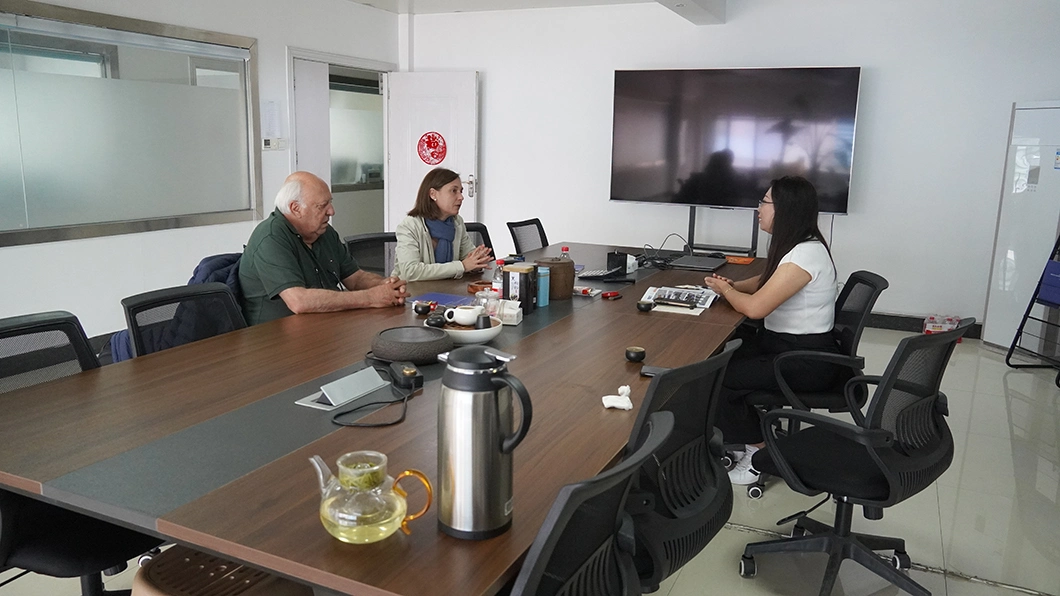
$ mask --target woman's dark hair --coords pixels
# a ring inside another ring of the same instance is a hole
[[[772,236],[768,251],[765,271],[760,278],[759,287],[762,287],[775,271],[781,259],[798,244],[810,240],[817,240],[823,243],[831,259],[830,250],[818,226],[819,203],[815,187],[807,179],[797,176],[786,176],[772,181],[770,186],[774,212]]]
[[[408,212],[409,216],[419,217],[436,220],[442,216],[437,204],[430,198],[430,190],[439,191],[442,187],[459,178],[458,174],[446,168],[435,168],[428,172],[423,179],[419,188],[413,209]]]

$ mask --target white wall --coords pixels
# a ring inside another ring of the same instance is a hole
[[[209,254],[240,251],[256,222],[242,223],[8,248],[0,248],[0,277],[5,291],[0,292],[0,317],[54,309],[70,310],[80,318],[89,336],[123,328],[125,324],[119,301],[122,297],[152,289],[186,283],[199,259]],[[158,0],[56,0],[53,4],[164,23],[256,38],[258,42],[258,82],[260,103],[274,101],[280,104],[282,134],[288,137],[287,106],[287,46],[391,63],[398,62],[397,16],[344,0],[301,0],[296,3],[280,0],[181,0],[177,2]],[[290,157],[286,151],[271,151],[262,153],[263,193],[266,213],[270,212],[276,191],[290,170]]]
[[[849,216],[835,218],[833,248],[841,278],[858,268],[882,273],[892,284],[878,302],[877,311],[917,315],[939,312],[982,318],[1012,101],[1060,99],[1055,57],[1060,55],[1060,12],[1054,0],[729,0],[726,25],[695,27],[656,3],[631,5],[417,16],[412,30],[415,70],[478,70],[482,73],[481,212],[501,253],[512,249],[503,222],[541,216],[550,239],[657,246],[668,233],[687,231],[687,208],[608,203],[614,69],[852,65],[863,67]],[[751,221],[747,213],[713,211],[700,218],[699,242],[747,243]]]

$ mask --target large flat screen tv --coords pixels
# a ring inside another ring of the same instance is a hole
[[[754,209],[773,179],[786,175],[801,175],[817,186],[822,213],[847,213],[860,75],[860,67],[809,67],[805,68],[757,68],[615,71],[611,200]]]

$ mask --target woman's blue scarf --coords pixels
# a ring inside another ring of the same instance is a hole
[[[438,241],[435,250],[435,259],[436,263],[447,263],[452,261],[454,257],[453,252],[453,241],[455,237],[455,220],[453,215],[445,220],[441,220],[425,219],[425,223],[429,231],[431,237]]]

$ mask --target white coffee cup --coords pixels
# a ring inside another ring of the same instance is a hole
[[[447,309],[444,314],[445,321],[466,326],[473,326],[480,314],[483,314],[484,310],[482,306],[474,305],[476,306],[461,306],[454,308]]]

